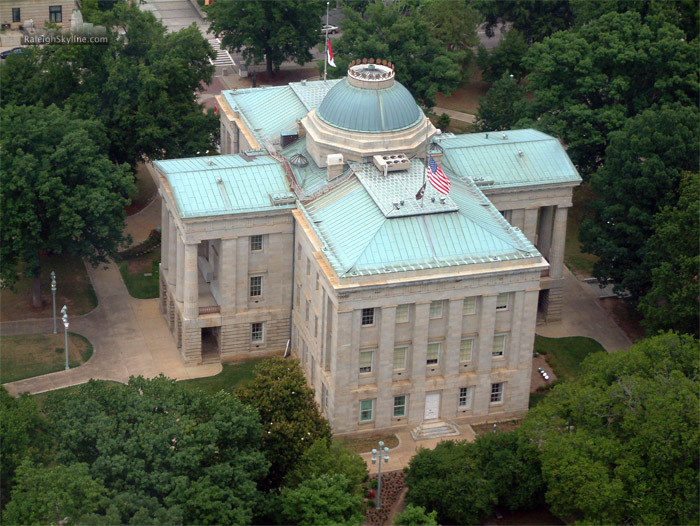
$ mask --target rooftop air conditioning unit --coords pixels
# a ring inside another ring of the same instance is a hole
[[[375,167],[383,173],[404,170],[408,170],[410,166],[410,161],[405,154],[400,153],[398,154],[391,154],[373,155],[373,162]]]

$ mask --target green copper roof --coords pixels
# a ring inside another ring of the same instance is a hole
[[[344,79],[329,91],[318,108],[317,113],[320,119],[332,126],[346,130],[373,133],[395,131],[411,127],[419,122],[423,117],[423,113],[416,104],[412,96],[404,86],[397,82],[388,87],[379,89],[366,89],[351,85]]]
[[[279,144],[279,135],[281,131],[292,131],[297,129],[296,120],[302,118],[311,110],[317,107],[331,88],[341,80],[330,80],[320,81],[292,83],[285,86],[265,87],[223,91],[222,93],[231,107],[238,110],[250,129],[259,141],[266,141]]]
[[[275,202],[286,203],[290,194],[290,189],[281,164],[268,156],[246,157],[238,155],[216,156],[157,161],[153,164],[166,176],[180,216],[184,218],[202,217],[279,209],[293,208],[295,204],[275,204]]]
[[[441,165],[446,172],[479,182],[482,189],[486,190],[491,187],[513,187],[555,183],[580,182],[581,178],[558,140],[550,136],[535,130],[528,129],[461,135],[444,138],[437,141],[444,151],[444,155]]]
[[[341,277],[392,272],[494,261],[540,257],[539,253],[518,229],[511,227],[473,183],[454,180],[450,195],[459,210],[451,212],[436,212],[420,215],[387,217],[357,177],[353,177],[327,194],[300,208],[306,215],[324,246],[323,250],[337,274]]]

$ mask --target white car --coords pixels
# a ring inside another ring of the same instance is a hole
[[[337,26],[329,25],[328,26],[327,24],[322,26],[322,33],[325,34],[334,34],[338,33],[339,29]]]

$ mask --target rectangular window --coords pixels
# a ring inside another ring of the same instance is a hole
[[[258,297],[262,295],[262,276],[254,276],[250,278],[250,297]]]
[[[441,345],[440,343],[429,343],[427,353],[427,359],[426,361],[427,365],[434,365],[439,363],[439,357]]]
[[[325,385],[326,384],[322,384],[322,403],[324,408],[328,408],[328,391]]]
[[[306,265],[306,275],[309,276],[311,272],[311,264],[310,259],[307,258]]]
[[[443,317],[443,300],[438,300],[436,301],[432,301],[430,307],[430,313],[429,315],[431,319],[435,319]]]
[[[374,399],[368,400],[362,400],[360,403],[360,422],[371,421],[373,418],[373,411]]]
[[[361,322],[362,326],[367,326],[374,325],[374,308],[363,308],[362,313]]]
[[[409,322],[409,304],[404,304],[402,305],[398,305],[396,309],[396,323],[405,323]]]
[[[315,376],[315,358],[312,353],[311,359],[310,376],[310,383],[313,387],[314,384]]]
[[[21,22],[20,9],[21,8],[12,8],[12,22]]]
[[[459,391],[459,397],[458,404],[459,408],[470,408],[472,404],[472,386],[468,387],[461,387]]]
[[[407,346],[402,346],[400,347],[395,347],[393,354],[393,370],[402,370],[406,369],[406,364]]]
[[[303,354],[302,365],[306,366],[308,355],[308,346],[306,342],[307,341],[304,341],[303,346]]]
[[[393,417],[404,417],[406,414],[406,399],[407,399],[406,395],[401,395],[393,397]]]
[[[474,339],[472,338],[465,338],[461,340],[460,349],[460,362],[471,362],[472,358]]]
[[[493,341],[492,353],[492,357],[496,358],[504,356],[506,341],[506,334],[501,334],[499,335],[495,335]]]
[[[316,290],[319,290],[319,275],[320,274],[316,273]]]
[[[498,311],[507,310],[508,308],[509,293],[500,293],[497,297],[496,306],[496,310]]]
[[[305,321],[308,322],[309,320],[310,306],[310,302],[308,299],[306,302],[305,319]]]
[[[318,317],[316,314],[314,317],[314,337],[318,337]]]
[[[253,251],[259,251],[263,250],[263,236],[261,235],[254,235],[250,237],[250,250]]]
[[[254,343],[258,343],[263,341],[264,335],[263,323],[261,322],[251,323],[251,341]]]
[[[490,403],[499,403],[503,401],[504,387],[504,383],[496,383],[491,384],[491,388]]]
[[[373,359],[374,351],[360,351],[360,357],[359,370],[360,374],[372,374]]]
[[[476,314],[476,297],[469,297],[464,299],[463,310],[463,314],[464,316],[468,315],[472,315]]]
[[[49,18],[50,22],[58,23],[62,23],[62,6],[58,5],[60,6],[50,6],[49,9]]]
[[[301,285],[297,283],[296,305],[299,306],[300,306],[301,293]]]
[[[302,253],[302,249],[300,243],[297,243],[297,260],[301,260]]]

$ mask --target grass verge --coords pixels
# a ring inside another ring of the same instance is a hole
[[[144,299],[157,298],[159,295],[159,272],[160,252],[157,248],[154,252],[120,263],[119,268],[122,277],[131,296],[138,299]]]
[[[536,334],[535,340],[534,351],[542,354],[546,354],[546,360],[552,368],[558,379],[567,379],[577,377],[581,371],[581,364],[588,355],[598,352],[605,352],[603,346],[591,338],[583,337],[548,338]]]
[[[379,435],[379,434],[368,437],[356,438],[349,438],[345,439],[341,438],[333,439],[335,440],[355,453],[359,454],[371,452],[373,448],[378,448],[378,442],[383,441],[386,447],[391,449],[396,447],[400,444],[397,436],[393,434]]]
[[[64,304],[68,307],[69,316],[86,314],[97,306],[97,297],[89,279],[84,263],[80,258],[75,258],[69,255],[49,255],[43,254],[40,259],[42,271],[41,276],[42,306],[38,308],[33,307],[32,300],[33,278],[22,278],[13,286],[14,290],[2,289],[2,301],[0,305],[0,321],[13,321],[37,318],[51,318],[53,314],[50,271],[56,272],[57,289],[56,296],[56,307],[57,313]]]
[[[47,334],[4,336],[0,337],[0,345],[2,349],[0,356],[0,382],[3,383],[15,381],[63,370],[65,366],[65,338],[63,333],[57,334]],[[69,364],[71,368],[76,367],[84,363],[92,356],[93,348],[89,341],[81,335],[69,332]]]
[[[242,362],[228,363],[222,363],[223,371],[217,375],[209,377],[187,380],[180,382],[188,387],[201,390],[211,394],[217,393],[221,390],[230,391],[242,386],[253,378],[253,370],[261,359],[253,359]]]

